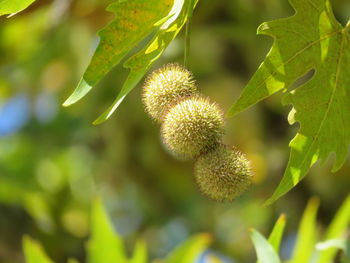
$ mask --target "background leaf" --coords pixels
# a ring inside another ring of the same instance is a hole
[[[23,245],[24,255],[26,263],[53,263],[53,262],[46,254],[39,243],[27,236],[24,236],[23,241]]]
[[[317,212],[319,205],[319,200],[313,197],[308,203],[303,215],[302,219],[300,223],[293,253],[290,263],[310,262],[311,257],[314,250],[316,241],[317,233],[317,222],[316,220],[317,216]]]
[[[343,233],[347,230],[349,229],[350,221],[350,195],[349,195],[341,206],[338,211],[327,230],[325,237],[325,240],[331,240],[335,239],[340,238]],[[319,263],[326,263],[330,262],[335,255],[338,249],[333,247],[326,250],[323,250],[320,254],[320,258],[318,262]]]
[[[278,219],[269,237],[268,242],[269,242],[278,254],[280,246],[282,240],[283,234],[285,228],[286,222],[286,218],[284,214],[282,214]]]
[[[337,171],[343,164],[347,156],[350,139],[350,100],[349,96],[350,78],[348,73],[350,69],[350,37],[347,28],[343,28],[339,22],[335,19],[329,0],[289,0],[296,11],[295,16],[264,23],[259,28],[257,33],[272,36],[275,40],[271,50],[262,64],[247,85],[239,98],[231,108],[228,114],[231,116],[241,111],[280,90],[285,90],[290,87],[292,83],[312,69],[316,70],[312,79],[302,86],[288,93],[284,100],[284,104],[293,104],[294,119],[300,123],[300,129],[296,136],[290,143],[291,150],[289,162],[282,181],[271,198],[266,202],[269,204],[278,199],[298,183],[306,174],[311,166],[319,159],[324,161],[331,152],[335,152],[337,157],[332,170]]]
[[[36,0],[0,0],[0,16],[3,15],[10,14],[14,14],[23,10],[26,8]]]
[[[87,262],[91,263],[110,262],[121,262],[119,263],[127,262],[127,259],[125,253],[123,241],[119,235],[115,232],[109,219],[106,213],[100,200],[96,199],[94,203],[92,208],[91,223],[91,237],[88,243],[87,254]]]
[[[263,263],[279,263],[281,262],[278,255],[275,250],[273,246],[257,231],[253,229],[252,228],[250,235],[254,245],[254,247],[256,251],[258,262]]]
[[[325,240],[327,241],[320,242],[316,244],[316,249],[322,251],[327,250],[333,248],[338,249],[336,250],[342,249],[340,250],[345,250],[346,248],[346,241],[343,239],[331,239],[329,240]]]
[[[194,236],[187,240],[182,244],[180,245],[171,252],[164,261],[164,263],[194,263],[197,258],[207,247],[211,241],[211,237],[207,234],[201,234]]]
[[[147,263],[147,247],[145,242],[141,240],[138,240],[135,246],[132,257],[131,258],[129,261],[131,263]]]

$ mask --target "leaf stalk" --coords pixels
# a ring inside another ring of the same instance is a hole
[[[193,13],[193,0],[190,0],[188,5],[187,8],[187,19],[185,31],[185,39],[184,58],[184,65],[187,69],[188,68],[190,52],[190,39],[191,21]]]

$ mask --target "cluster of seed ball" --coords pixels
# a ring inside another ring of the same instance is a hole
[[[172,63],[168,64],[153,72],[146,79],[143,90],[143,101],[147,113],[155,120],[161,124],[161,134],[162,140],[167,149],[177,157],[181,159],[195,159],[195,165],[194,174],[196,183],[202,193],[212,199],[220,201],[231,201],[246,191],[251,182],[251,173],[248,160],[240,152],[229,146],[225,145],[221,142],[224,131],[224,119],[223,114],[219,106],[200,94],[193,77],[192,73],[181,65]]]

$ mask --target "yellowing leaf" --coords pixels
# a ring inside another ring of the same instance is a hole
[[[300,123],[300,129],[296,136],[290,143],[291,150],[289,162],[282,181],[271,198],[267,201],[268,205],[283,195],[296,185],[307,173],[310,167],[318,160],[325,160],[331,152],[336,152],[336,160],[332,170],[335,171],[341,167],[346,159],[350,140],[350,37],[349,33],[350,23],[344,28],[334,17],[329,0],[289,0],[296,12],[294,16],[265,23],[259,27],[258,33],[272,36],[275,40],[271,50],[262,64],[247,85],[240,97],[231,108],[229,112],[231,116],[241,111],[278,91],[287,89],[296,80],[314,68],[315,73],[311,80],[287,94],[284,100],[284,104],[293,104],[294,120]]]
[[[21,11],[28,7],[31,4],[36,0],[0,0],[0,15],[12,14],[12,15]]]
[[[127,1],[116,1],[109,5],[107,9],[115,14],[115,18],[110,24],[100,31],[100,42],[94,54],[90,63],[76,89],[70,97],[65,101],[64,106],[68,106],[78,101],[90,91],[92,87],[98,83],[105,75],[125,57],[129,51],[133,48],[142,40],[153,31],[157,22],[169,14],[174,0],[129,0]]]
[[[176,7],[174,16],[170,17],[170,21],[176,21],[169,24],[167,20],[154,37],[148,44],[147,46],[130,58],[124,63],[124,67],[129,68],[130,72],[127,79],[117,97],[109,108],[100,116],[94,121],[94,124],[99,124],[108,119],[117,108],[127,95],[138,83],[146,73],[151,66],[162,54],[171,41],[175,38],[187,21],[188,17],[188,13],[184,4],[184,0],[175,0],[174,6]],[[198,1],[192,1],[191,9],[193,10]]]

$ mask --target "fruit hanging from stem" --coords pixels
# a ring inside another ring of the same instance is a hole
[[[193,78],[192,73],[179,64],[168,64],[150,74],[145,83],[143,93],[143,102],[148,113],[151,117],[161,123],[161,136],[164,144],[171,153],[182,159],[195,159],[194,178],[201,192],[205,195],[214,200],[221,201],[232,201],[246,191],[251,183],[252,177],[249,162],[242,153],[229,146],[222,144],[222,139],[224,128],[224,121],[223,114],[218,105],[209,101],[209,99],[199,94]]]
[[[170,109],[165,116],[161,128],[161,132],[163,141],[167,148],[178,157],[185,159],[190,159],[194,158],[216,146],[221,140],[224,128],[224,121],[222,112],[218,106],[214,103],[212,103],[206,98],[202,96],[195,96],[181,101]]]
[[[194,177],[200,191],[205,195],[214,200],[221,201],[232,201],[246,191],[251,183],[252,179],[249,161],[245,157],[241,152],[229,146],[221,144],[215,149],[200,156],[196,161],[194,169]]]
[[[175,63],[167,64],[151,73],[146,80],[143,89],[143,101],[147,113],[154,119],[160,122],[165,112],[168,110],[169,106],[184,98],[189,97],[198,92],[192,73],[179,64]]]

